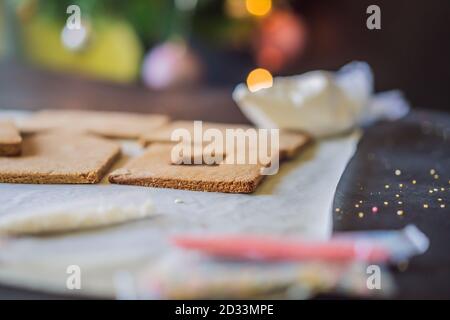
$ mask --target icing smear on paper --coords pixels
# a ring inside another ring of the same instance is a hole
[[[11,214],[4,215],[0,217],[0,235],[16,235],[39,234],[69,231],[105,226],[143,218],[153,214],[153,203],[149,200],[140,203],[114,202],[106,202],[101,199],[95,199],[97,200],[65,202],[55,205],[34,210],[25,211],[21,213]]]

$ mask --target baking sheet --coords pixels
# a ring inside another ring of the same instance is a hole
[[[231,194],[199,192],[117,185],[111,185],[105,180],[100,185],[46,185],[0,184],[0,215],[26,212],[37,207],[95,197],[100,197],[112,201],[145,201],[146,195],[155,202],[155,213],[151,218],[103,228],[48,236],[15,238],[0,242],[0,282],[12,285],[66,294],[84,294],[92,296],[113,297],[115,293],[114,280],[118,272],[125,271],[133,274],[152,261],[159,259],[176,250],[168,241],[168,236],[179,233],[246,233],[301,236],[307,238],[326,239],[331,235],[332,225],[331,207],[336,187],[343,170],[355,151],[360,134],[355,132],[350,134],[317,142],[296,158],[282,165],[277,175],[267,177],[254,194]],[[71,290],[66,287],[68,265],[80,265],[82,277],[80,290]],[[122,142],[125,159],[141,152],[140,148],[135,142]],[[7,117],[16,117],[16,113],[8,112]],[[21,117],[27,116],[22,112]]]

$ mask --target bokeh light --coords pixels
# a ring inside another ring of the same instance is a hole
[[[291,62],[300,57],[306,47],[307,35],[307,31],[303,20],[300,16],[292,14],[291,12],[283,10],[273,10],[271,14],[262,21],[259,31],[259,35],[255,44],[255,52],[258,65],[273,72],[278,72]]]
[[[245,1],[241,0],[226,0],[225,5],[225,12],[226,12],[228,16],[235,18],[243,18],[249,16],[250,14],[247,9]]]
[[[155,46],[145,57],[143,62],[142,75],[144,82],[148,87],[155,89],[163,89],[175,86],[181,83],[194,83],[201,77],[201,64],[198,58],[185,42],[181,41],[169,41]]]
[[[256,16],[263,16],[269,13],[272,7],[272,1],[270,0],[246,0],[246,7],[249,13]]]
[[[257,68],[250,72],[247,78],[247,84],[248,88],[251,92],[255,92],[259,90],[268,88],[272,87],[273,83],[273,79],[272,75],[268,70],[261,68]]]
[[[79,50],[84,47],[87,41],[88,35],[88,31],[86,27],[82,24],[80,28],[78,29],[70,29],[66,26],[62,29],[61,36],[61,40],[65,48],[69,49],[70,50],[75,51]]]

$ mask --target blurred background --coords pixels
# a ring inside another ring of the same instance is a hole
[[[400,88],[413,106],[450,111],[450,93],[448,89],[450,81],[450,2],[446,0],[420,1],[393,0],[377,1],[353,0],[136,0],[0,0],[0,108],[85,107],[89,104],[112,109],[133,108],[163,112],[166,105],[176,108],[189,108],[188,99],[197,104],[231,104],[231,90],[238,82],[245,82],[252,70],[263,68],[266,72],[261,77],[296,74],[315,69],[335,70],[351,60],[366,60],[373,68],[377,91]],[[366,26],[367,6],[375,4],[381,8],[381,30],[368,30]],[[65,10],[73,3],[81,8],[81,29],[71,30],[65,27],[70,14]]]

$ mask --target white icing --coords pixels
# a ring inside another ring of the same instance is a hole
[[[101,198],[97,198],[88,201],[84,201],[62,202],[52,206],[44,206],[30,210],[26,210],[22,212],[14,212],[14,214],[6,214],[0,216],[0,234],[13,235],[36,234],[54,232],[70,231],[105,226],[146,217],[153,213],[153,205],[150,200],[146,200],[136,203],[128,202],[126,198],[122,198],[123,201],[119,202]]]
[[[250,92],[245,84],[239,84],[233,92],[233,97],[243,113],[257,126],[263,128],[276,128],[306,131],[316,137],[320,137],[338,134],[365,123],[381,118],[396,119],[405,115],[408,111],[409,107],[402,97],[398,95],[393,99],[382,99],[383,104],[380,108],[380,99],[375,104],[373,97],[373,76],[369,66],[365,63],[359,62],[354,62],[345,66],[336,73],[324,71],[313,71],[300,75],[274,78],[274,86],[254,92]],[[403,106],[399,105],[400,99]]]

